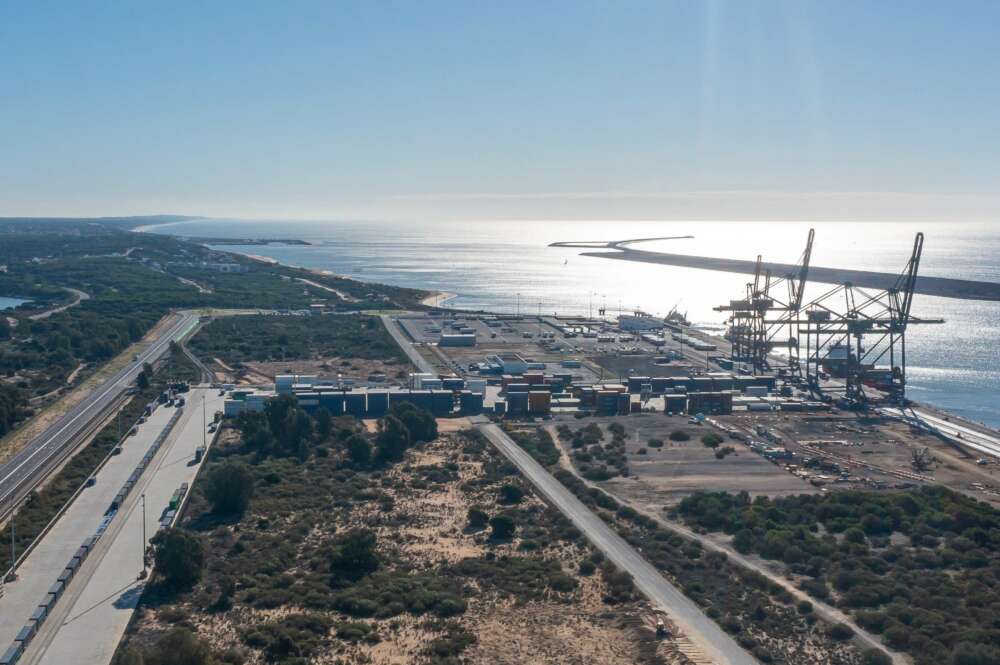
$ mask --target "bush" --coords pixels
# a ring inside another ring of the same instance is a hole
[[[516,525],[513,519],[507,515],[498,515],[489,520],[489,522],[492,532],[492,538],[502,540],[512,538],[516,531]]]
[[[213,665],[215,661],[208,646],[203,642],[191,631],[185,628],[174,628],[161,637],[151,650],[145,651],[141,659],[135,662],[145,665]]]
[[[887,654],[882,651],[875,649],[868,649],[862,655],[862,665],[892,665],[893,661]]]
[[[596,566],[594,562],[588,559],[584,559],[579,565],[578,569],[580,574],[586,576],[592,575],[596,571]]]
[[[334,545],[329,555],[329,563],[331,575],[331,585],[340,586],[346,581],[357,581],[375,571],[379,568],[380,562],[375,550],[376,538],[374,533],[366,529],[353,529],[335,540]]]
[[[724,440],[721,436],[713,432],[705,433],[701,438],[701,442],[705,447],[714,448],[718,447]]]
[[[840,641],[848,640],[854,636],[854,630],[848,625],[841,622],[832,625],[829,629],[829,634],[832,639]]]
[[[241,515],[247,508],[254,489],[254,479],[250,470],[245,464],[228,461],[213,467],[208,476],[205,491],[206,497],[212,505],[215,513]]]
[[[686,431],[682,430],[673,430],[669,435],[669,440],[677,442],[682,442],[690,440],[690,435]]]
[[[477,529],[485,528],[489,522],[489,517],[486,512],[476,507],[471,507],[468,512],[468,524],[470,528]]]
[[[164,586],[175,591],[188,589],[200,580],[204,563],[204,550],[201,542],[194,534],[175,528],[168,528],[155,535],[152,541],[155,548],[155,562],[158,575],[162,575]]]
[[[360,467],[366,466],[371,462],[372,456],[372,446],[368,439],[361,434],[355,433],[350,436],[345,443],[347,450],[348,456],[352,463]]]
[[[664,446],[664,442],[660,439],[656,438],[652,438],[648,440],[647,445],[651,448],[661,448]]]
[[[500,502],[504,504],[517,504],[523,499],[524,493],[522,489],[516,485],[507,483],[500,488]]]

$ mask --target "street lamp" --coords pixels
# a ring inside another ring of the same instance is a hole
[[[145,579],[147,575],[146,552],[146,502],[145,493],[141,493],[142,513],[142,532],[141,555],[141,559],[142,569],[139,575],[138,579]]]

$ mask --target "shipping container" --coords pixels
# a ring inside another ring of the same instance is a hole
[[[460,410],[461,414],[467,416],[478,415],[482,413],[484,400],[482,393],[475,393],[468,391],[464,391],[460,393]]]
[[[541,415],[549,413],[551,408],[551,392],[547,391],[539,391],[533,390],[528,393],[528,409],[530,414],[537,415]]]
[[[10,645],[0,658],[0,665],[15,665],[20,658],[23,652],[23,645],[18,642],[14,642],[11,646]]]
[[[27,646],[28,644],[35,635],[37,627],[34,623],[30,621],[22,627],[18,632],[14,640],[16,642],[22,643],[22,645]]]

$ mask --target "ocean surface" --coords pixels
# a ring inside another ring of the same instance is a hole
[[[578,256],[581,250],[547,247],[552,242],[694,235],[693,239],[661,241],[636,246],[640,249],[753,260],[759,253],[768,261],[795,263],[800,258],[810,226],[817,230],[812,265],[896,272],[903,270],[911,252],[915,233],[922,230],[926,238],[919,274],[1000,282],[1000,224],[926,223],[664,222],[477,222],[457,223],[239,221],[212,219],[157,226],[151,231],[179,235],[228,238],[280,237],[307,240],[311,246],[225,246],[218,249],[265,255],[287,264],[326,270],[363,280],[453,293],[449,306],[522,313],[596,313],[603,308],[609,317],[636,309],[662,315],[675,307],[697,325],[722,328],[726,317],[712,308],[742,294],[750,276]],[[912,326],[907,335],[909,397],[1000,428],[1000,303],[956,300],[916,295],[911,313],[917,317],[946,319],[944,324]],[[830,290],[829,285],[811,284],[806,291],[806,301]]]

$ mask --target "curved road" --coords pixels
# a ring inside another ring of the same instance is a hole
[[[610,561],[633,576],[636,585],[652,602],[666,612],[682,634],[703,651],[715,665],[759,665],[757,661],[729,635],[703,613],[701,609],[664,578],[662,574],[535,460],[512,440],[496,425],[485,425],[478,428],[502,453],[516,465],[530,482],[583,533]]]
[[[11,511],[24,490],[38,482],[51,461],[57,457],[82,429],[128,387],[142,369],[143,363],[155,361],[168,350],[170,341],[183,337],[198,322],[198,315],[190,312],[181,312],[178,320],[165,329],[150,346],[138,354],[138,359],[132,362],[109,379],[42,433],[31,441],[0,467],[0,520]]]
[[[62,287],[67,291],[71,292],[75,296],[75,300],[67,304],[42,312],[31,315],[28,318],[32,320],[39,320],[47,318],[55,314],[76,306],[82,301],[90,299],[90,295],[77,289],[66,287]]]

